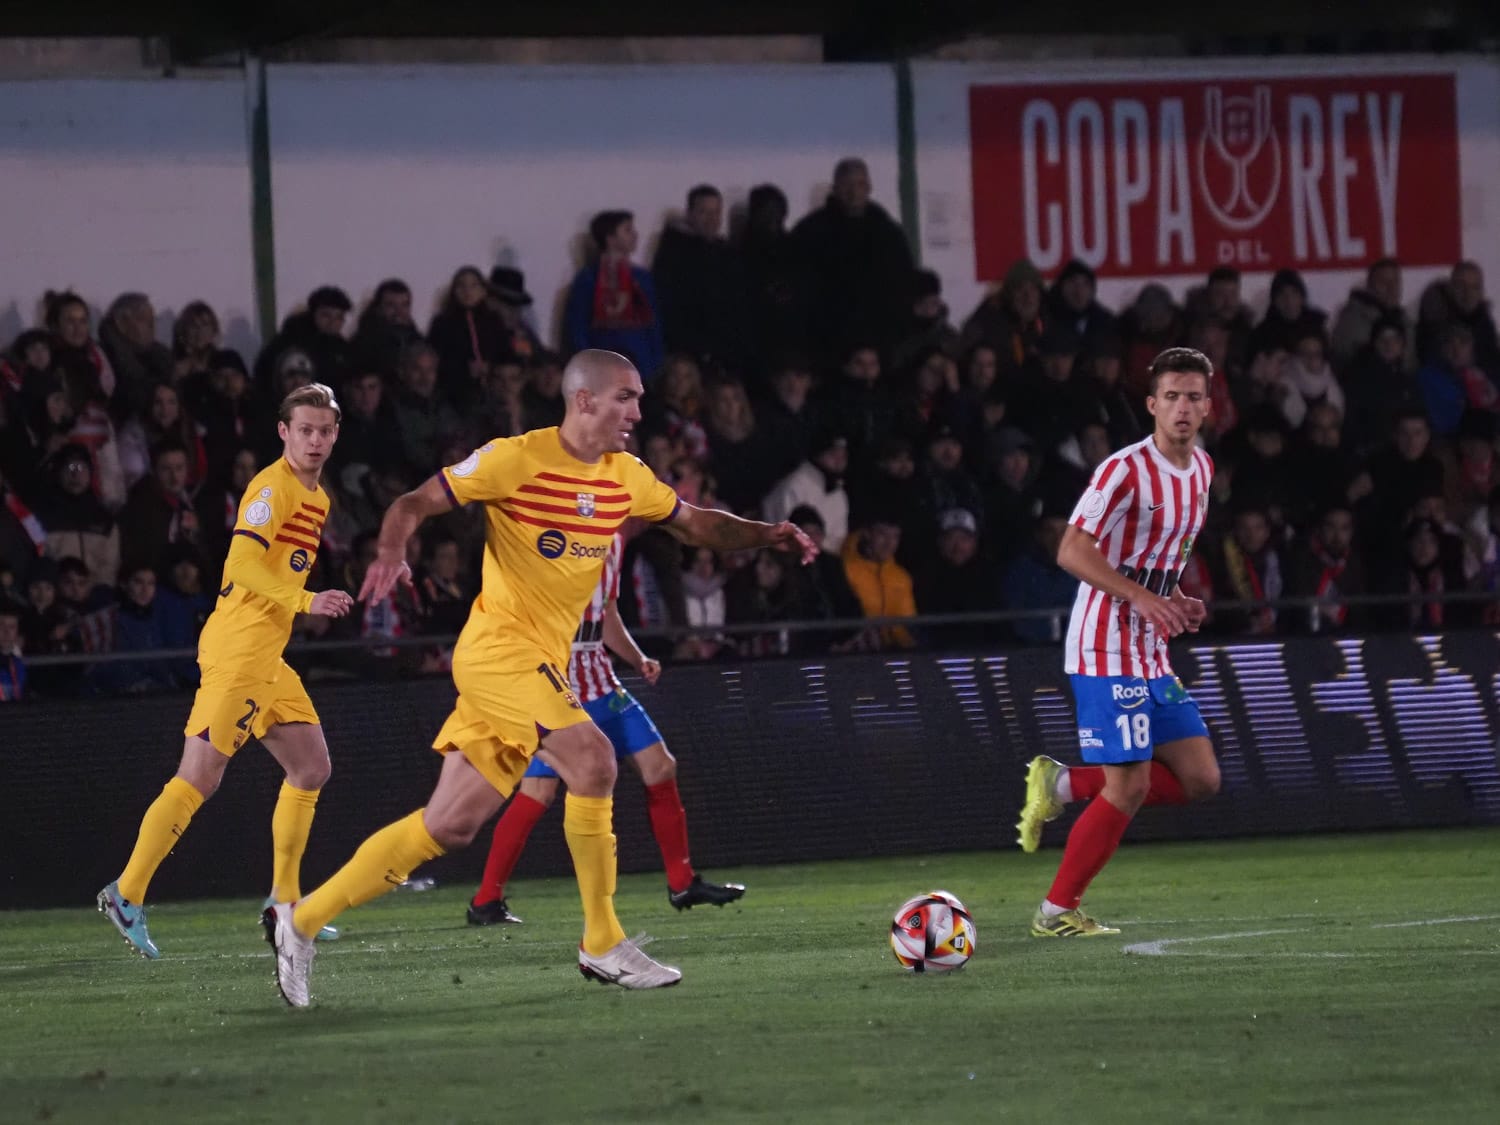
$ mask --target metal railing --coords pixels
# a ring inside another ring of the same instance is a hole
[[[1054,636],[1061,639],[1072,606],[998,610],[976,613],[919,615],[915,617],[870,617],[835,619],[812,619],[699,626],[641,626],[630,630],[638,640],[675,642],[694,637],[709,639],[772,634],[832,633],[851,634],[897,626],[940,639],[944,629],[1006,624],[1022,621],[1047,621]],[[1328,608],[1333,604],[1351,609],[1386,608],[1415,605],[1500,605],[1500,596],[1482,592],[1464,591],[1418,596],[1403,593],[1349,596],[1333,603],[1314,597],[1249,600],[1216,600],[1208,606],[1213,614],[1248,612],[1269,609],[1279,611]],[[374,649],[445,648],[454,645],[457,634],[416,634],[398,637],[369,636],[331,640],[293,640],[286,650],[288,656],[358,652]],[[197,648],[180,648],[25,656],[26,664],[33,668],[138,661],[196,660]],[[1216,633],[1210,628],[1203,636],[1231,638],[1250,634]]]

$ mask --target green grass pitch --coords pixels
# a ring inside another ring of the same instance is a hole
[[[464,925],[465,886],[394,895],[344,915],[345,940],[323,948],[313,974],[314,1008],[291,1012],[277,996],[253,901],[161,904],[150,915],[162,961],[136,960],[94,909],[0,913],[0,1122],[866,1122],[928,1119],[961,1122],[1494,1122],[1500,1119],[1500,830],[1471,830],[1125,847],[1089,895],[1091,912],[1125,927],[1122,937],[1069,942],[1028,938],[1025,926],[1059,856],[991,852],[710,872],[750,884],[739,905],[672,912],[660,877],[624,877],[617,903],[626,928],[655,934],[650,953],[684,968],[679,988],[640,994],[596,986],[577,975],[574,951],[581,919],[569,880],[516,884],[510,899],[525,925],[477,930]],[[966,969],[944,977],[902,973],[886,943],[892,911],[908,896],[937,886],[957,893],[977,919],[977,955]]]

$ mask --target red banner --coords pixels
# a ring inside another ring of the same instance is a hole
[[[1333,77],[972,86],[969,100],[977,277],[994,281],[1023,256],[1047,272],[1077,257],[1105,276],[1199,274],[1221,264],[1248,270],[1352,268],[1389,255],[1409,265],[1450,264],[1460,257],[1459,167],[1454,78],[1446,75],[1350,75]]]

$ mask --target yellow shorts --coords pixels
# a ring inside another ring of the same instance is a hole
[[[269,681],[239,670],[207,666],[202,669],[202,679],[184,729],[185,736],[203,738],[224,756],[232,756],[250,737],[261,738],[272,727],[278,724],[298,722],[318,724],[320,720],[297,673],[283,660],[278,660],[274,678]]]
[[[457,749],[503,796],[510,796],[545,734],[591,720],[568,685],[566,672],[529,645],[487,643],[467,646],[461,642],[454,656],[453,675],[460,696],[432,745],[441,754]]]

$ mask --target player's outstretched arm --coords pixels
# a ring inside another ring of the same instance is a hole
[[[659,662],[647,656],[640,648],[622,619],[615,599],[610,599],[604,609],[602,617],[602,639],[607,648],[631,667],[641,673],[649,685],[654,685],[660,677],[661,667]]]
[[[224,582],[260,596],[295,613],[308,613],[336,617],[343,617],[352,606],[352,599],[345,591],[331,590],[313,594],[294,582],[279,578],[264,562],[264,549],[252,537],[236,535],[232,538],[223,573]]]
[[[810,563],[817,556],[817,546],[795,525],[786,521],[774,524],[748,520],[719,510],[700,508],[682,501],[674,518],[664,525],[669,532],[688,545],[706,547],[718,551],[735,551],[769,547],[798,554],[802,565]]]
[[[396,499],[386,512],[379,534],[376,559],[369,567],[359,593],[359,599],[371,603],[381,600],[400,582],[410,587],[412,580],[411,571],[405,560],[406,546],[411,537],[425,519],[450,511],[455,505],[439,474],[429,479],[420,486]]]
[[[1176,636],[1188,628],[1188,615],[1183,605],[1155,594],[1117,572],[1099,551],[1097,539],[1077,527],[1068,526],[1058,552],[1058,564],[1071,575],[1105,593],[1130,604],[1133,609],[1159,630],[1169,636]]]

